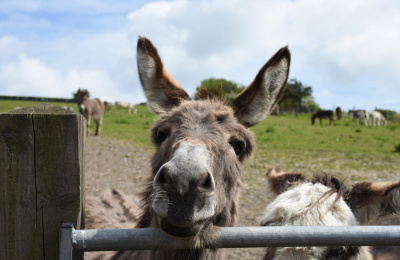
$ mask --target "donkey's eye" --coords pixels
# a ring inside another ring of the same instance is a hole
[[[245,149],[246,145],[244,141],[240,140],[233,140],[228,143],[232,146],[232,147],[234,150],[236,154],[237,155],[238,155]]]
[[[170,131],[168,130],[159,130],[161,131],[157,131],[157,142],[160,143],[164,142],[169,136],[170,135]]]

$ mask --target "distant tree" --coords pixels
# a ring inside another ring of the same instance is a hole
[[[214,88],[220,88],[222,92],[223,97],[229,102],[233,101],[233,100],[245,87],[245,86],[235,83],[235,82],[222,79],[209,78],[209,79],[202,80],[200,84],[201,85],[196,88],[196,94],[198,94],[200,89],[204,87],[210,90]]]
[[[290,79],[286,86],[284,94],[279,104],[281,111],[291,111],[293,110],[297,112],[310,112],[318,110],[319,107],[312,96],[312,87],[303,85],[304,84],[299,81],[295,79]],[[245,89],[245,86],[239,84],[232,81],[221,79],[209,78],[201,81],[200,85],[196,89],[196,95],[198,94],[200,89],[204,87],[210,90],[214,88],[218,88],[222,90],[222,95],[230,104],[237,95]]]
[[[303,83],[294,79],[290,79],[287,83],[282,99],[280,101],[279,105],[282,110],[288,111],[293,110],[300,113],[304,109],[308,110],[307,106],[310,105],[313,107],[318,106],[313,99],[312,94],[312,87],[303,85]],[[303,105],[303,101],[306,102]],[[304,112],[310,112],[306,111]]]
[[[306,96],[308,97],[304,97],[301,101],[301,106],[300,108],[301,112],[315,112],[320,109],[319,105],[315,102],[315,98],[311,96]]]

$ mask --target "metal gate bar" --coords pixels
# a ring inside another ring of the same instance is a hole
[[[208,248],[235,248],[258,247],[272,247],[313,246],[377,246],[381,245],[390,246],[400,246],[400,226],[273,226],[268,227],[230,227],[218,228],[218,236],[216,240],[213,244],[207,245]],[[72,259],[72,251],[105,251],[167,249],[169,248],[182,249],[191,249],[191,244],[189,240],[181,239],[175,239],[165,234],[159,229],[152,228],[140,229],[116,229],[94,230],[75,230],[71,224],[63,224],[60,230],[60,260],[68,260]]]

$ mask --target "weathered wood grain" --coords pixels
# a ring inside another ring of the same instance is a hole
[[[85,119],[79,114],[48,104],[44,104],[36,106],[17,110],[5,113],[0,113],[0,259],[58,259],[59,228],[62,222],[73,222],[75,227],[84,228],[84,171]],[[76,258],[82,258],[81,253]]]

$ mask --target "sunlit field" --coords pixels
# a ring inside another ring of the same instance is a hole
[[[293,115],[270,116],[261,123],[251,128],[257,140],[257,148],[251,159],[246,162],[244,180],[250,182],[257,182],[263,174],[269,167],[278,166],[283,170],[302,172],[309,175],[322,171],[348,181],[367,180],[372,177],[376,181],[382,179],[400,178],[400,125],[399,121],[389,122],[386,127],[377,127],[360,125],[355,126],[353,121],[345,117],[341,121],[336,120],[335,125],[329,126],[329,122],[326,118],[320,126],[318,119],[314,125],[311,124],[311,114],[302,114],[297,116]],[[145,106],[137,106],[138,111],[137,115],[129,115],[123,110],[118,113],[114,107],[104,115],[101,136],[128,142],[136,146],[153,148],[150,139],[150,131],[156,117],[149,112]],[[32,106],[43,102],[23,101],[8,101],[0,100],[0,112],[8,111],[18,107]],[[48,102],[55,105],[69,105],[77,112],[77,105],[72,103],[66,103]],[[94,123],[91,123],[91,132],[94,133]]]

